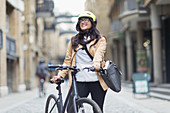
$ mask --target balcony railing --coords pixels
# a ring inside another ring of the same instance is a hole
[[[138,5],[139,9],[140,7],[144,7],[145,1],[146,0],[137,0]]]
[[[138,5],[137,0],[126,0],[126,8],[127,6],[126,10],[134,10],[138,8]]]
[[[131,11],[139,9],[144,6],[144,0],[121,0],[120,3],[120,13],[126,12],[127,11]]]
[[[37,17],[48,17],[53,16],[54,2],[51,0],[36,0],[36,9]]]
[[[135,14],[144,15],[146,15],[148,13],[144,7],[144,0],[120,0],[119,3],[120,7],[119,18],[121,18]]]

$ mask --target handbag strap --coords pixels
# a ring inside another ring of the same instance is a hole
[[[93,56],[91,55],[87,49],[87,47],[88,46],[84,45],[84,48],[89,57],[93,60]]]

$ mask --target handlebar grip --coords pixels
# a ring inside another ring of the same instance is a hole
[[[60,66],[54,65],[48,65],[48,68],[58,68]]]
[[[58,79],[57,80],[57,85],[59,83],[63,83],[64,81],[64,79],[62,78]],[[53,82],[54,84],[53,79],[52,80],[51,78],[49,82],[53,84]]]

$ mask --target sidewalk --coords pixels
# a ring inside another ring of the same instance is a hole
[[[13,93],[6,96],[0,97],[0,113],[7,113],[5,112],[13,109],[19,106],[21,106],[28,102],[33,101],[37,99],[39,99],[39,89],[37,88],[33,88],[35,89],[25,91],[23,92],[17,93]],[[46,89],[47,94],[46,97],[45,97],[41,99],[45,99],[45,101],[48,95],[53,93],[54,94],[58,93],[55,91],[57,90],[54,90],[56,86],[54,83],[53,85],[49,83],[50,84],[46,84],[47,90]],[[67,90],[68,84],[66,80],[65,82],[62,86],[63,92],[66,92]],[[63,95],[64,97],[66,93],[63,93]],[[14,112],[17,113],[19,112]],[[31,107],[33,107],[32,105]],[[43,107],[42,109],[44,109]],[[24,111],[22,112],[24,113]]]
[[[0,113],[10,109],[13,108],[17,107],[17,106],[22,104],[35,98],[38,97],[38,90],[36,87],[35,89],[31,90],[18,93],[13,93],[3,97],[0,97]]]
[[[146,97],[148,96],[144,95],[137,94],[135,99],[133,92],[132,94],[132,89],[130,86],[129,88],[127,84],[122,84],[122,90],[120,93],[116,93],[112,91],[109,89],[107,93],[105,102],[104,107],[104,109],[105,113],[169,113],[170,111],[170,107],[169,109],[170,103],[170,101],[159,99],[151,97]],[[16,93],[8,95],[9,96],[0,97],[0,113],[10,109],[14,108],[27,102],[33,100],[38,97],[38,89],[34,89],[34,90],[22,92],[23,93]],[[54,86],[49,85],[50,87],[54,87],[48,90],[51,90],[47,92],[51,93],[52,91],[56,87]],[[63,90],[64,90],[68,89],[66,88],[68,84],[63,85]],[[133,111],[131,112],[126,112],[128,111]],[[63,93],[64,95],[67,93]],[[24,111],[22,112],[24,113]]]
[[[170,101],[160,99],[152,97],[148,97],[147,95],[139,94],[134,95],[132,92],[132,88],[127,85],[129,84],[123,84],[122,90],[121,92],[116,94],[114,92],[110,92],[113,93],[111,94],[117,97],[114,97],[118,99],[118,100],[123,102],[124,103],[125,103],[131,107],[137,110],[141,111],[141,113],[169,113],[170,111]]]

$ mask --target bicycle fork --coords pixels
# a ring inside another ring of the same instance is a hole
[[[57,106],[59,113],[62,113],[63,109],[63,104],[62,95],[61,88],[60,84],[55,88],[59,91],[58,96],[59,96],[57,100],[57,104],[56,102]]]
[[[74,88],[73,89],[73,94],[74,92],[73,96],[74,94],[73,98],[74,112],[75,113],[77,113],[77,106],[76,101],[78,98],[78,94],[77,90],[76,81],[75,74],[77,73],[72,72],[73,77],[72,75],[72,77],[73,81],[72,79],[72,84]]]

